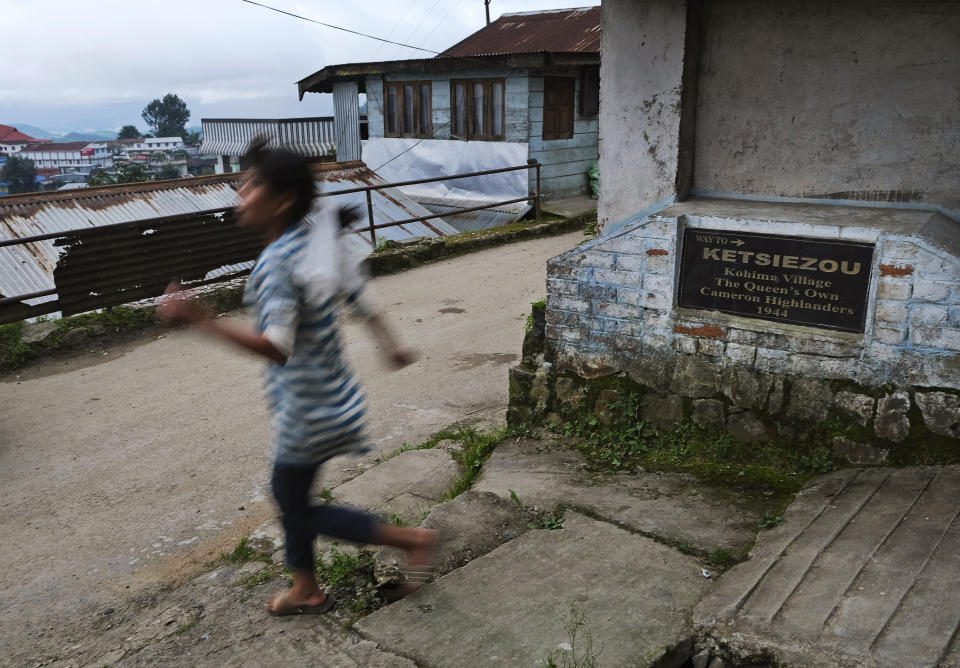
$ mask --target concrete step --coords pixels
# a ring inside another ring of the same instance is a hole
[[[583,653],[587,633],[592,636],[594,649],[599,652],[597,666],[675,668],[687,660],[693,637],[688,611],[713,583],[702,576],[699,562],[657,542],[568,510],[562,530],[532,530],[443,577],[414,594],[361,620],[356,626],[361,633],[390,652],[410,658],[423,666],[461,668],[500,666],[542,666],[546,656],[563,644],[575,642]],[[571,641],[563,622],[569,618],[571,603],[586,615],[575,641]]]
[[[716,591],[699,604],[694,617],[699,628],[721,642],[735,637],[740,645],[767,649],[799,666],[867,665],[885,667],[956,665],[960,609],[956,594],[960,581],[960,512],[955,493],[960,487],[960,466],[844,471],[812,483],[798,498],[780,529],[761,534],[751,559],[723,576]]]
[[[568,439],[543,437],[540,441],[523,439],[502,443],[486,463],[474,490],[492,492],[508,500],[512,489],[525,504],[548,510],[559,504],[575,506],[632,530],[646,533],[667,541],[688,544],[707,553],[723,547],[733,553],[745,553],[753,541],[759,515],[756,509],[735,502],[700,483],[691,475],[673,473],[599,474],[588,473],[583,455],[570,447]]]

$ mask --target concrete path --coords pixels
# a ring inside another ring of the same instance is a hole
[[[719,582],[719,587],[696,608],[697,625],[719,642],[742,648],[743,653],[765,649],[792,666],[869,666],[892,668],[960,665],[958,634],[960,627],[960,505],[956,496],[960,485],[960,467],[928,467],[901,469],[844,470],[819,479],[803,490],[788,512],[783,526],[761,534],[750,560],[732,569]]]
[[[175,331],[160,339],[95,350],[67,361],[44,364],[0,380],[0,586],[0,654],[13,665],[32,664],[36,658],[62,653],[78,641],[98,613],[131,595],[181,580],[274,515],[265,490],[269,459],[269,422],[262,398],[261,362],[184,331]],[[364,459],[346,458],[327,466],[321,485],[329,487],[355,476],[404,442],[420,443],[437,430],[464,419],[501,424],[507,407],[507,367],[518,359],[529,304],[545,295],[545,260],[576,245],[583,234],[573,233],[493,248],[372,281],[381,302],[400,336],[420,352],[418,364],[396,373],[387,373],[373,341],[357,321],[344,322],[348,353],[369,396],[374,454]]]

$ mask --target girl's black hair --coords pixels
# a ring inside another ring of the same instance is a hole
[[[289,214],[291,223],[298,221],[309,213],[316,194],[316,188],[309,161],[304,157],[286,148],[267,148],[268,141],[265,137],[259,136],[252,140],[243,158],[245,168],[255,170],[257,179],[279,195],[292,195],[294,199]]]
[[[313,200],[317,195],[315,183],[308,159],[286,148],[268,148],[268,139],[261,135],[252,140],[243,158],[244,169],[256,169],[256,178],[277,194],[283,195],[290,194],[294,195],[294,203],[290,210],[291,223],[298,221],[307,215],[311,209]],[[339,220],[341,229],[345,229],[360,218],[359,209],[355,206],[340,207]]]

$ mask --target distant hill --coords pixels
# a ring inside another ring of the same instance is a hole
[[[96,131],[93,133],[87,133],[71,132],[61,137],[53,137],[54,143],[87,141],[90,142],[102,142],[116,139],[117,133],[106,131]]]
[[[38,127],[24,123],[2,123],[16,128],[20,131],[36,139],[55,139],[60,136]]]
[[[116,139],[117,132],[108,130],[97,130],[90,132],[70,132],[66,133],[49,131],[42,128],[25,123],[3,123],[15,127],[20,131],[36,139],[52,139],[55,143],[64,142],[74,142],[78,141],[101,142]]]

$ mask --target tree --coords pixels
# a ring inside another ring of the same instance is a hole
[[[133,163],[127,163],[122,165],[117,169],[116,176],[116,183],[129,183],[149,181],[151,178],[144,166]]]
[[[164,180],[180,178],[180,172],[176,168],[168,164],[160,167],[156,173],[156,179],[160,180]]]
[[[33,162],[29,159],[16,156],[12,156],[8,158],[0,172],[0,180],[7,182],[9,185],[9,193],[14,194],[19,193],[34,192],[38,190],[36,179],[36,170]]]
[[[155,136],[161,137],[168,136],[186,137],[185,123],[190,119],[190,113],[185,103],[175,94],[169,93],[161,99],[154,99],[143,109],[142,118],[153,131]]]
[[[153,180],[146,170],[144,166],[132,163],[126,163],[120,165],[117,169],[115,175],[111,175],[104,171],[99,172],[91,176],[87,180],[87,186],[113,185],[126,183],[143,182]]]
[[[110,175],[103,171],[100,171],[89,176],[86,182],[89,187],[108,185],[113,185],[117,182]]]
[[[139,138],[141,136],[140,133],[136,127],[132,125],[126,125],[121,128],[118,134],[117,139]]]

